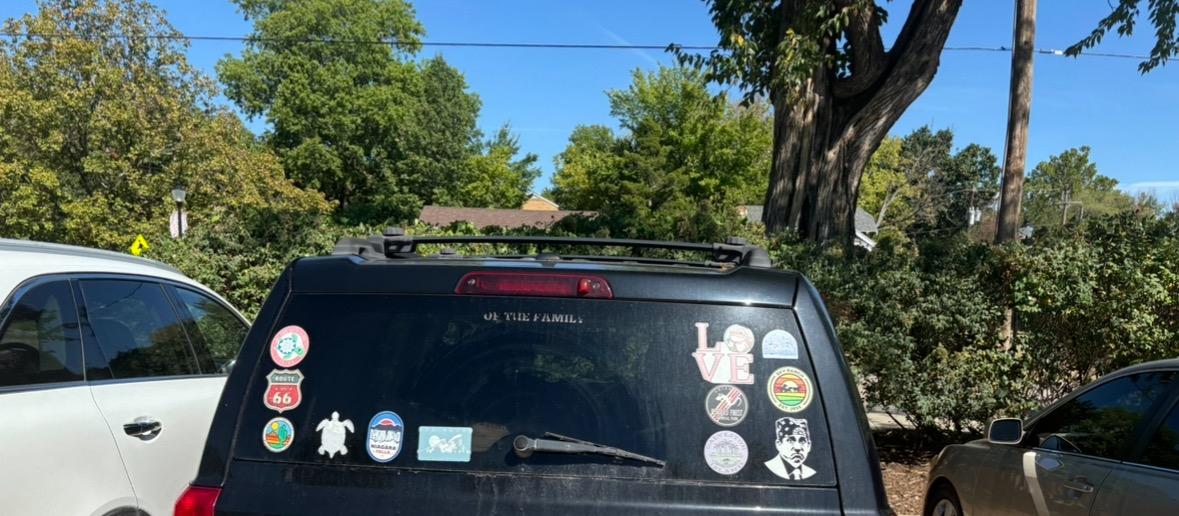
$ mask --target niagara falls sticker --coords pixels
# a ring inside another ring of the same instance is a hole
[[[748,402],[744,393],[740,388],[730,385],[719,385],[711,389],[706,396],[705,407],[708,417],[715,423],[724,427],[736,426],[743,421],[748,411]]]
[[[704,455],[707,465],[715,472],[725,475],[732,475],[737,473],[746,465],[748,458],[748,448],[743,438],[733,431],[723,430],[712,435],[706,442],[704,448]]]
[[[805,409],[811,401],[813,395],[811,381],[804,372],[797,368],[791,367],[783,367],[774,371],[767,382],[767,391],[772,404],[780,410],[789,413],[796,413]]]
[[[263,443],[267,450],[276,453],[282,452],[289,448],[293,441],[294,435],[294,431],[292,423],[288,419],[281,417],[276,417],[267,422],[264,428],[263,437]]]
[[[304,329],[296,325],[290,325],[279,330],[272,339],[270,346],[270,356],[277,365],[284,368],[290,368],[295,366],[303,360],[309,351],[310,341],[308,334]]]
[[[402,419],[395,413],[391,411],[383,411],[378,413],[373,417],[368,426],[366,442],[368,455],[375,461],[383,463],[391,461],[397,457],[401,451],[404,434],[404,425]]]
[[[708,332],[709,324],[704,322],[696,322],[698,348],[692,353],[703,379],[716,384],[754,384],[754,377],[749,371],[754,357],[750,352],[756,344],[755,336],[750,329],[740,325],[731,325],[723,332],[723,340],[710,347],[708,343]]]
[[[301,402],[301,390],[300,385],[304,378],[300,370],[271,370],[267,377],[268,386],[264,394],[264,402],[265,406],[280,413],[297,407]]]
[[[769,359],[799,359],[798,346],[797,342],[793,336],[785,330],[777,329],[769,331],[763,338],[762,343],[762,357]]]

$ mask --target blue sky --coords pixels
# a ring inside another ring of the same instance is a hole
[[[1135,60],[1088,57],[1076,58],[1036,55],[1028,171],[1038,162],[1071,147],[1089,145],[1100,172],[1119,180],[1124,188],[1153,191],[1165,201],[1179,200],[1179,170],[1172,155],[1179,145],[1179,62],[1140,76]],[[441,54],[465,75],[471,88],[483,100],[480,125],[487,134],[510,122],[525,150],[539,155],[546,174],[534,187],[538,192],[548,185],[553,157],[562,150],[572,129],[579,124],[599,123],[614,126],[604,91],[628,87],[633,70],[673,64],[672,58],[661,51],[440,48],[425,48],[420,57]],[[426,41],[539,42],[557,43],[716,44],[717,37],[704,3],[694,0],[599,0],[584,2],[540,0],[421,0],[413,3],[427,31]],[[1002,156],[1010,60],[1007,53],[946,51],[934,82],[892,130],[898,136],[923,125],[953,129],[958,146],[977,141]],[[1110,8],[1106,0],[1040,0],[1037,47],[1062,49],[1086,34]],[[966,0],[949,40],[948,46],[1010,46],[1013,0]],[[228,0],[158,0],[172,23],[182,32],[196,35],[245,36],[251,29]],[[240,43],[197,41],[188,49],[191,62],[213,76],[216,61],[226,54],[240,52]],[[1149,26],[1142,24],[1133,39],[1108,38],[1099,51],[1146,54],[1153,43]],[[892,20],[885,32],[891,38],[906,18],[909,0],[888,2]],[[33,0],[0,1],[0,19],[34,10]],[[261,131],[264,123],[255,120],[250,127]]]

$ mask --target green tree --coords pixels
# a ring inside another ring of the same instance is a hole
[[[921,127],[900,139],[890,138],[885,140],[869,162],[861,189],[861,206],[873,213],[879,225],[925,235],[936,233],[946,234],[963,230],[969,226],[971,210],[987,211],[998,190],[999,169],[996,156],[986,147],[972,143],[953,153],[953,132],[947,129],[934,131],[927,127]]]
[[[859,206],[874,216],[880,228],[895,227],[894,220],[898,218],[904,220],[911,219],[912,209],[908,200],[916,195],[915,188],[907,177],[902,154],[903,143],[900,138],[887,137],[873,154],[866,168],[860,190]]]
[[[1090,159],[1090,147],[1083,146],[1079,148],[1069,149],[1037,165],[1030,174],[1025,187],[1025,221],[1035,227],[1040,227],[1065,224],[1085,216],[1116,213],[1131,210],[1136,206],[1133,198],[1117,189],[1117,181],[1099,173],[1095,164]]]
[[[0,40],[0,235],[63,242],[124,250],[138,233],[153,235],[164,233],[173,204],[168,193],[177,184],[187,186],[191,225],[200,225],[215,209],[244,220],[278,222],[315,216],[329,207],[320,194],[301,190],[286,180],[274,156],[257,145],[234,115],[212,106],[213,84],[187,64],[179,35],[154,6],[143,0],[80,0],[72,2],[40,2],[38,12],[4,22],[5,32],[28,35]]]
[[[744,108],[730,103],[725,95],[711,95],[700,73],[684,68],[664,68],[652,73],[635,72],[629,89],[608,92],[612,112],[623,131],[619,136],[601,125],[576,127],[564,152],[557,158],[553,197],[564,207],[599,211],[613,235],[635,237],[698,239],[717,239],[734,227],[738,205],[757,203],[768,166],[771,132],[766,106],[757,103]]]
[[[528,196],[533,181],[540,176],[541,171],[537,165],[538,157],[534,154],[529,153],[517,159],[520,150],[518,139],[511,134],[509,126],[505,125],[498,130],[495,137],[482,143],[480,153],[469,158],[467,167],[469,174],[466,182],[451,197],[453,203],[460,206],[485,207],[518,209]]]
[[[556,170],[552,179],[553,186],[546,196],[563,206],[572,209],[601,209],[610,205],[617,191],[617,176],[623,163],[620,146],[614,133],[610,128],[599,125],[581,125],[574,128],[564,151],[555,158]]]
[[[764,220],[769,233],[792,229],[811,241],[839,240],[850,245],[860,183],[871,156],[901,115],[931,82],[939,66],[940,55],[963,0],[913,0],[892,44],[885,46],[880,30],[889,13],[875,0],[705,0],[720,35],[718,49],[706,55],[692,54],[670,45],[680,61],[707,70],[709,80],[740,86],[748,99],[768,97],[774,106],[775,128],[773,167],[765,202]],[[1175,29],[1179,10],[1179,0],[1148,0],[1148,21],[1155,29],[1155,43],[1149,59],[1139,66],[1145,72],[1163,64],[1179,50],[1179,36]],[[1112,11],[1089,36],[1067,50],[1070,56],[1097,45],[1110,29],[1125,37],[1133,33],[1144,0],[1118,0]]]
[[[316,188],[338,204],[338,214],[349,220],[383,221],[412,219],[424,203],[444,202],[470,179],[469,161],[480,149],[476,123],[480,102],[468,89],[463,76],[438,56],[420,63],[412,61],[424,30],[404,0],[235,0],[246,19],[254,22],[253,36],[240,57],[226,57],[216,67],[229,97],[249,116],[263,116],[272,126],[263,139],[278,153],[288,174],[302,186]]]
[[[914,0],[895,40],[886,49],[880,29],[889,14],[872,0],[706,0],[720,36],[719,49],[706,56],[677,52],[681,61],[707,70],[709,79],[742,87],[748,99],[767,96],[773,104],[775,134],[772,167],[763,217],[769,233],[793,229],[805,238],[816,241],[841,240],[850,246],[861,176],[872,155],[899,117],[930,83],[938,67],[939,57],[962,0]]]

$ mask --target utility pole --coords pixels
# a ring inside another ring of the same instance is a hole
[[[1016,0],[1016,7],[1009,101],[1009,108],[1004,169],[1000,207],[997,220],[996,243],[1003,243],[1017,238],[1021,216],[1022,190],[1026,163],[1028,130],[1031,103],[1035,33],[1036,0]]]
[[[1061,227],[1067,224],[1068,209],[1070,202],[1070,193],[1068,189],[1064,189],[1061,194],[1062,216]]]

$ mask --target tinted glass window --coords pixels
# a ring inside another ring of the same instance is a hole
[[[175,288],[175,293],[193,319],[204,346],[198,348],[198,358],[205,372],[226,373],[238,352],[248,328],[237,316],[215,300],[205,295],[184,288]]]
[[[75,305],[68,280],[61,280],[39,284],[25,291],[4,314],[0,313],[0,386],[24,385],[77,380],[82,380],[82,360]]]
[[[186,336],[160,284],[128,280],[83,280],[81,284],[88,319],[102,355],[105,359],[114,378],[129,378],[197,374],[194,357],[189,347]]]
[[[303,294],[293,296],[273,328],[279,328],[251,382],[235,455],[262,460],[472,471],[505,471],[522,474],[824,485],[834,484],[830,440],[809,357],[788,309],[572,299],[489,298],[485,297]],[[668,461],[664,469],[600,456],[537,453],[523,460],[511,450],[516,436],[543,437],[548,431]],[[369,431],[379,438],[376,453],[366,446]],[[391,410],[397,417],[376,415]],[[281,330],[295,324],[300,330]]]
[[[1179,404],[1170,413],[1148,443],[1140,462],[1151,465],[1179,471]]]
[[[1150,372],[1131,375],[1108,382],[1092,389],[1055,410],[1037,423],[1034,429],[1035,444],[1039,447],[1114,459],[1119,458],[1128,440],[1149,413],[1151,407],[1166,390],[1174,374],[1170,372]]]

